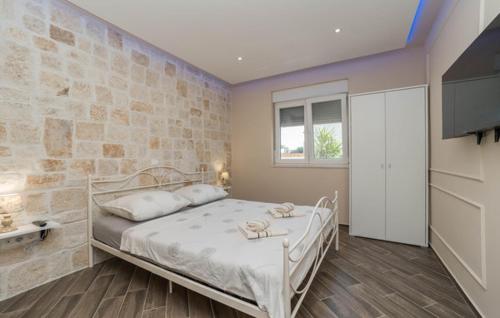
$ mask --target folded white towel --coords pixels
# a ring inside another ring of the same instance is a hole
[[[248,221],[246,223],[246,229],[247,229],[253,232],[261,232],[265,230],[269,227],[270,224],[268,220],[264,219],[260,219],[256,220]]]
[[[276,207],[268,209],[268,212],[275,218],[284,218],[293,217],[304,216],[304,214],[296,212],[294,204],[289,202],[285,202],[278,207]]]
[[[248,228],[248,222],[246,223],[242,223],[238,225],[239,228],[243,235],[249,240],[254,239],[269,237],[286,235],[288,234],[288,230],[284,229],[280,229],[267,227],[265,230],[256,232]]]
[[[294,210],[295,206],[293,203],[289,202],[285,202],[283,203],[282,203],[280,208],[284,211],[287,212]]]

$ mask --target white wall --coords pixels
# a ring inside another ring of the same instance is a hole
[[[290,201],[299,204],[314,204],[321,196],[332,195],[334,190],[339,190],[340,223],[348,224],[348,168],[286,168],[273,166],[273,107],[271,97],[273,91],[347,78],[350,93],[358,93],[420,84],[425,83],[425,51],[421,48],[400,50],[290,73],[237,85],[232,90],[232,170],[233,196],[244,199],[274,202]]]
[[[430,155],[431,178],[430,182],[431,234],[431,244],[480,312],[486,317],[498,317],[500,310],[500,254],[498,248],[500,241],[500,160],[500,144],[494,143],[492,133],[488,134],[482,145],[476,145],[474,136],[449,140],[441,140],[442,129],[441,76],[476,37],[480,32],[500,11],[500,0],[459,0],[455,5],[431,47],[428,53],[430,89]]]

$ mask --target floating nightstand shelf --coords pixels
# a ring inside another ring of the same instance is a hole
[[[62,227],[59,223],[52,221],[47,221],[46,225],[42,227],[34,224],[29,224],[18,226],[16,230],[9,232],[4,233],[0,233],[0,240],[3,240],[21,236],[26,235],[33,233],[40,232],[40,238],[43,239],[46,237],[47,231]]]

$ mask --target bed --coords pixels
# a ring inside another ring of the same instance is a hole
[[[252,240],[247,240],[238,230],[237,224],[250,219],[265,216],[267,209],[277,204],[231,199],[218,200],[200,206],[184,208],[179,212],[147,221],[135,222],[104,213],[99,209],[101,197],[114,197],[140,189],[178,187],[183,185],[204,182],[204,171],[187,173],[168,166],[145,168],[125,178],[95,180],[89,177],[89,255],[93,255],[93,249],[98,248],[185,287],[255,317],[294,317],[330,244],[335,240],[335,245],[338,250],[337,192],[333,198],[322,197],[314,207],[297,205],[296,210],[303,216],[273,220],[273,225],[288,229],[288,235]],[[298,296],[293,309],[291,303],[292,296]],[[90,265],[94,264],[90,256]]]

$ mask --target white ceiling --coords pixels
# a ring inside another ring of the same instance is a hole
[[[136,36],[232,84],[343,60],[379,53],[404,47],[418,4],[417,0],[232,0],[68,0],[78,6]],[[244,61],[237,61],[237,56],[242,56]],[[340,33],[333,32],[337,28],[343,29]]]

